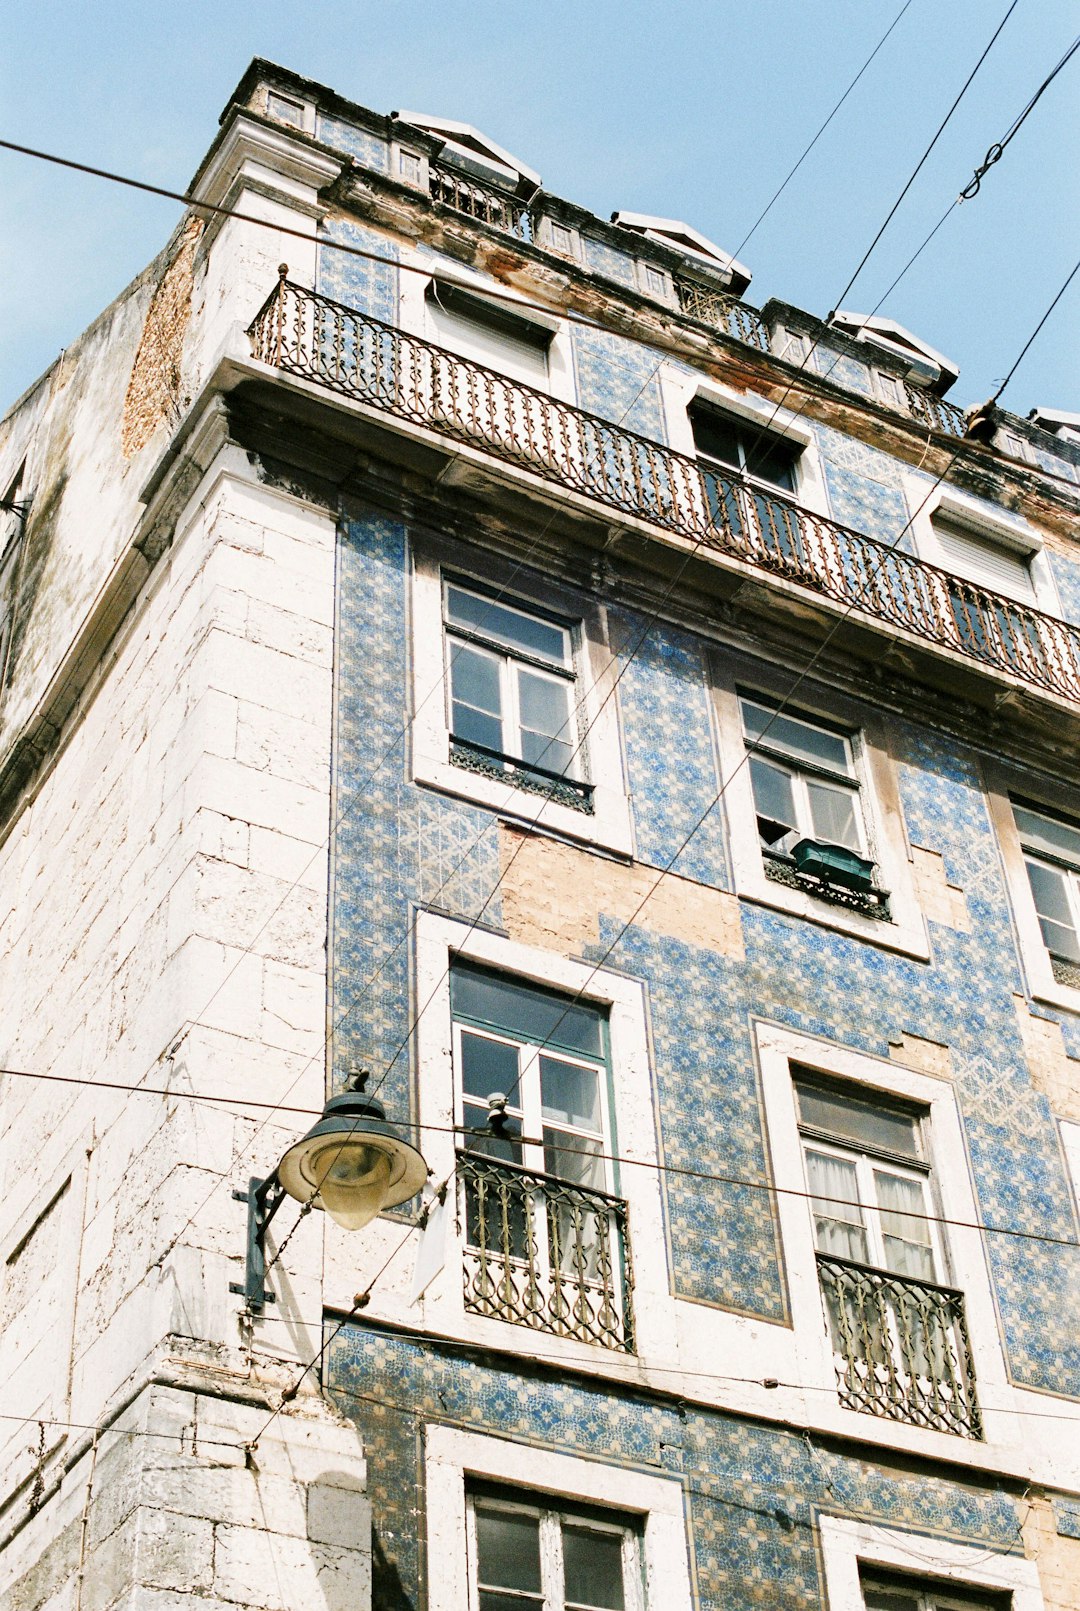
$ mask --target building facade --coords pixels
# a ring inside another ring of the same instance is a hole
[[[579,209],[476,129],[414,113],[380,115],[259,61],[239,84],[166,249],[0,424],[0,816],[4,1384],[0,1585],[13,1607],[372,1606],[379,1611],[1044,1608],[1080,1606],[1080,762],[1080,441],[1072,414],[964,413],[945,397],[956,367],[893,321],[745,301],[750,271],[682,221]],[[246,1277],[248,1189],[359,1071],[430,1168],[424,1194],[352,1235],[287,1199],[265,1234],[266,1294]]]

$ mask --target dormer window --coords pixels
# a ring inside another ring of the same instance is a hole
[[[540,176],[473,126],[458,121],[412,112],[403,111],[392,114],[396,119],[443,141],[437,161],[461,170],[482,180],[527,196],[541,187]]]
[[[877,348],[903,360],[907,370],[906,379],[941,394],[947,391],[959,374],[958,366],[892,319],[842,310],[831,315],[829,323],[858,342]]]
[[[706,266],[722,279],[725,288],[737,297],[750,285],[751,271],[699,232],[681,221],[622,211],[612,214],[612,223],[676,251],[693,265]]]

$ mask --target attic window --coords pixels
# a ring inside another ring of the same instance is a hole
[[[303,129],[305,120],[305,108],[302,102],[273,90],[268,90],[266,108],[268,116],[290,126]]]
[[[411,112],[403,111],[391,114],[395,118],[442,141],[437,161],[452,166],[487,182],[524,194],[540,189],[540,176],[477,129],[463,122]]]
[[[904,360],[908,364],[907,379],[917,384],[944,392],[957,378],[959,371],[955,364],[893,320],[888,318],[841,310],[830,315],[828,323],[856,341],[878,348]]]
[[[612,214],[612,223],[676,251],[699,265],[706,265],[724,278],[726,288],[737,296],[742,294],[750,284],[751,272],[728,253],[696,230],[681,221],[621,211]]]
[[[553,335],[551,330],[515,312],[504,305],[444,282],[433,280],[426,293],[428,314],[439,344],[461,353],[488,367],[535,385],[546,385],[548,378],[548,353]]]

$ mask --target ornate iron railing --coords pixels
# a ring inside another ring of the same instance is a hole
[[[828,1255],[818,1254],[818,1270],[833,1349],[841,1405],[852,1409],[978,1440],[983,1434],[962,1293],[933,1283],[918,1281]]]
[[[768,353],[770,346],[767,327],[756,310],[742,303],[735,297],[696,282],[676,278],[674,283],[681,311],[688,316],[699,320],[737,339]]]
[[[492,227],[512,234],[524,240],[532,240],[532,219],[524,202],[491,186],[451,168],[432,163],[429,167],[429,191],[431,199]]]
[[[411,335],[370,316],[282,280],[249,327],[256,358],[332,390],[473,447],[619,511],[645,520],[703,548],[730,555],[815,593],[1059,695],[1080,701],[1080,631],[1060,620],[981,588],[762,489]]]
[[[459,1153],[457,1171],[463,1198],[465,1308],[471,1312],[617,1350],[633,1352],[632,1281],[627,1205],[621,1199],[476,1153]]]
[[[964,437],[967,427],[967,417],[956,405],[921,388],[905,382],[904,387],[909,407],[913,415],[933,429],[957,437]]]

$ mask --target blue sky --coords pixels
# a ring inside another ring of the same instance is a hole
[[[897,13],[903,0],[653,0],[324,0],[316,6],[299,0],[188,0],[182,5],[100,0],[94,5],[42,1],[8,10],[0,85],[0,134],[182,190],[211,140],[227,97],[253,54],[275,59],[379,111],[405,107],[471,121],[542,174],[546,187],[607,217],[616,207],[683,218],[730,251],[738,249],[762,208]],[[998,22],[1009,0],[913,0],[889,41],[782,197],[739,254],[754,272],[749,301],[778,296],[821,315],[828,313]],[[964,404],[984,398],[1009,367],[1079,254],[1080,52],[1047,92],[976,198],[958,209],[882,308],[961,366],[953,397]],[[7,406],[161,246],[178,216],[176,206],[0,151],[0,409]],[[1077,0],[1021,0],[905,203],[846,301],[850,308],[869,310],[1080,30]],[[1080,410],[1080,275],[1002,400],[1020,414],[1034,405]]]

